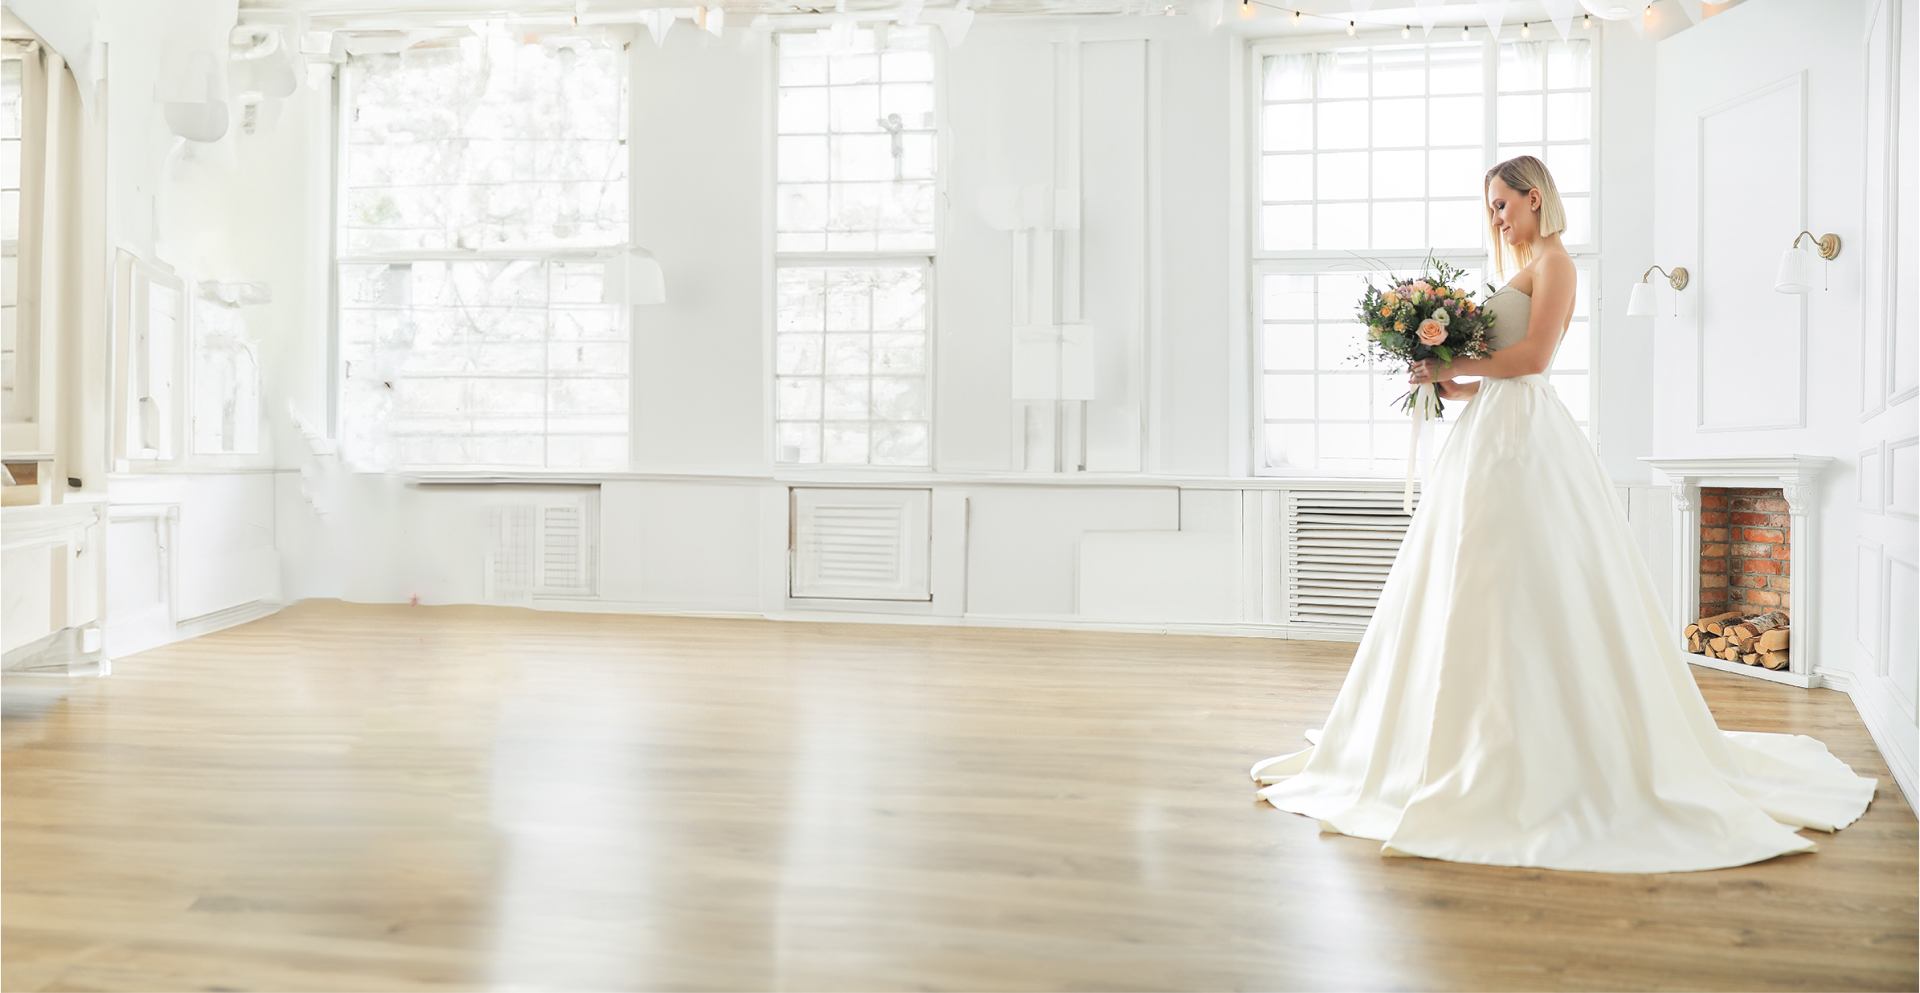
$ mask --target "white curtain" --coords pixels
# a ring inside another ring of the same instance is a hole
[[[18,404],[19,412],[32,418],[5,425],[7,451],[55,452],[55,480],[80,477],[89,489],[104,485],[106,414],[106,296],[103,122],[89,118],[74,76],[64,59],[41,41],[22,43],[21,116],[22,129],[17,283],[18,387],[32,392],[33,402]]]

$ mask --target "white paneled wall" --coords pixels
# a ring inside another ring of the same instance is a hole
[[[1914,235],[1915,197],[1901,195],[1915,173],[1912,77],[1914,0],[1751,0],[1655,45],[1653,257],[1644,262],[1689,267],[1695,283],[1654,321],[1652,455],[1676,459],[1801,454],[1835,459],[1821,477],[1819,570],[1826,592],[1818,603],[1795,591],[1794,612],[1818,621],[1817,670],[1829,684],[1850,691],[1910,799],[1920,764],[1913,681],[1920,594],[1911,581],[1916,542],[1914,519],[1894,507],[1896,446],[1917,434],[1912,349],[1902,350],[1920,315],[1901,308],[1920,273],[1901,241]],[[1815,289],[1803,297],[1772,290],[1779,255],[1803,229],[1840,235],[1843,251],[1830,265],[1814,261]]]

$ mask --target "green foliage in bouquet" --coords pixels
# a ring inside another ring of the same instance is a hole
[[[1459,357],[1483,357],[1489,354],[1488,336],[1496,318],[1475,302],[1467,291],[1454,285],[1466,272],[1443,261],[1432,260],[1433,274],[1400,281],[1383,288],[1370,283],[1359,304],[1360,319],[1367,327],[1367,350],[1377,361],[1410,363],[1431,357],[1445,364]],[[1410,410],[1414,401],[1413,389],[1400,398],[1401,408]],[[1435,400],[1436,413],[1445,408]]]

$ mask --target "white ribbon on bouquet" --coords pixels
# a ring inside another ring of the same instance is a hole
[[[1421,439],[1427,420],[1438,417],[1438,399],[1436,386],[1431,382],[1418,385],[1414,390],[1410,409],[1413,419],[1403,499],[1403,511],[1409,514],[1413,513],[1413,496],[1414,480]]]

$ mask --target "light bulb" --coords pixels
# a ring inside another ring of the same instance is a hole
[[[1297,9],[1292,12],[1292,22],[1296,27],[1300,22],[1300,13]]]
[[[1465,41],[1470,39],[1470,26],[1463,25],[1462,30],[1462,40]]]
[[[1522,37],[1526,38],[1530,37],[1530,23],[1523,22]]]
[[[1403,27],[1402,35],[1403,39],[1410,37],[1410,24]]]
[[[1351,36],[1357,36],[1356,22],[1350,20],[1347,33]]]
[[[1583,16],[1583,29],[1590,30],[1591,26],[1591,14],[1587,14]]]

